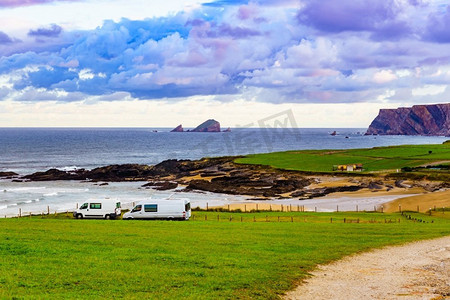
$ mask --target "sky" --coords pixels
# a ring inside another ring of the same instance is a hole
[[[381,108],[392,108],[421,104],[448,103],[450,92],[450,5],[441,0],[282,0],[278,1],[258,0],[187,0],[146,1],[142,0],[0,0],[0,127],[174,127],[180,124],[192,128],[210,117],[220,121],[223,127],[257,126],[258,122],[284,111],[291,111],[298,127],[367,127]]]

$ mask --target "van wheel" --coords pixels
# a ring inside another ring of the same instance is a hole
[[[107,220],[111,219],[111,217],[108,213],[107,215],[106,213],[105,218]]]
[[[76,217],[78,219],[82,219],[83,217],[83,215],[81,214],[77,214]]]

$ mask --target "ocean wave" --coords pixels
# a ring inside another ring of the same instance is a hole
[[[77,170],[80,168],[76,166],[64,166],[66,167],[58,168],[59,170],[68,172]]]
[[[8,206],[15,206],[19,205],[28,204],[33,202],[33,200],[28,200],[24,201],[20,201],[16,203],[11,204]]]
[[[22,192],[33,191],[45,189],[47,188],[44,186],[42,187],[27,187],[13,188],[2,190],[5,192]]]
[[[54,192],[52,193],[48,193],[43,195],[43,196],[48,197],[57,196],[58,194],[58,192]]]

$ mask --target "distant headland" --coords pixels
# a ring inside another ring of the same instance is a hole
[[[213,119],[209,119],[199,125],[195,128],[194,129],[185,131],[182,125],[181,124],[174,128],[171,132],[221,132],[221,128],[219,122]],[[222,132],[230,132],[231,130],[232,129],[228,128],[227,129]]]
[[[416,105],[412,107],[403,107],[395,109],[381,109],[377,117],[372,121],[365,135],[417,135],[450,136],[450,103],[444,103],[446,104],[424,105]]]

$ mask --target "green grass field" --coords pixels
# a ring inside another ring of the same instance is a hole
[[[398,214],[362,213],[288,213],[272,212],[256,213],[194,212],[196,219],[185,222],[155,221],[137,221],[73,220],[61,215],[57,217],[38,217],[14,219],[0,219],[0,298],[140,298],[163,299],[183,298],[194,299],[274,299],[287,290],[291,289],[317,265],[329,262],[350,254],[385,245],[398,244],[420,239],[432,238],[450,234],[450,220],[431,216],[412,214],[426,222],[413,222]],[[343,223],[344,217],[347,221],[359,219],[360,223]],[[389,219],[394,223],[385,223]]]
[[[384,147],[379,147],[367,149],[331,150],[307,150],[248,155],[242,158],[236,160],[237,163],[266,165],[281,169],[314,172],[331,172],[334,165],[338,165],[363,163],[365,172],[384,171],[390,171],[407,167],[414,167],[422,165],[445,161],[450,161],[450,143],[445,144],[421,145],[408,145]]]

